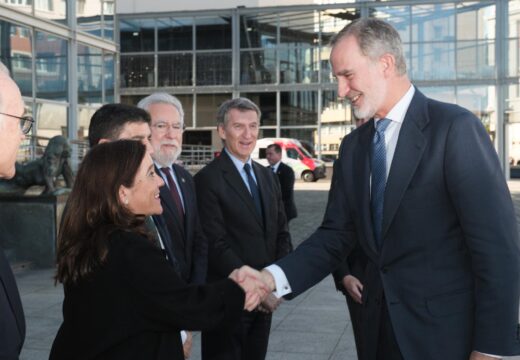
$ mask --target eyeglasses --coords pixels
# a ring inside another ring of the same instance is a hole
[[[168,124],[163,122],[161,122],[151,126],[155,128],[156,128],[158,132],[163,133],[164,133],[168,132],[170,128],[174,131],[184,131],[186,128],[185,124],[176,123],[172,124]]]
[[[5,113],[0,113],[0,115],[3,115],[19,119],[19,122],[20,128],[23,134],[26,135],[29,133],[32,128],[34,121],[35,121],[32,116],[25,116],[21,117]]]

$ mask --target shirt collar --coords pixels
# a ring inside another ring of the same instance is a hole
[[[235,166],[239,171],[242,170],[245,164],[246,163],[248,163],[251,167],[252,169],[252,161],[250,156],[248,159],[245,163],[237,158],[229,152],[227,148],[224,148],[224,150],[230,158]]]
[[[410,87],[404,95],[394,106],[389,112],[385,118],[386,118],[399,123],[402,123],[413,97],[415,92],[415,89],[413,85],[410,85]],[[375,123],[381,119],[375,119]]]
[[[281,162],[280,160],[279,162],[278,162],[270,167],[274,168],[275,173],[278,169]]]

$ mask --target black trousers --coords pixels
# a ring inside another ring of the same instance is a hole
[[[250,312],[244,311],[242,318],[238,326],[234,329],[232,333],[224,333],[221,331],[202,332],[201,345],[202,360],[264,360],[266,356],[270,331],[272,315],[256,311]]]
[[[380,322],[378,341],[377,356],[377,360],[403,360],[403,357],[398,346],[389,315],[386,303],[387,302],[383,299],[381,307]]]
[[[351,296],[347,294],[345,295],[350,317],[356,348],[358,359],[360,360],[364,359],[363,354],[363,349],[362,332],[363,334],[362,325],[362,309],[363,309],[362,305],[354,301]]]

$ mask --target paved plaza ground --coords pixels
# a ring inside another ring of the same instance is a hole
[[[331,276],[329,276],[316,286],[292,301],[284,302],[274,314],[267,360],[353,360],[357,358],[349,319],[344,297],[335,290]],[[31,270],[16,274],[26,316],[27,334],[21,360],[47,360],[50,347],[61,321],[62,290],[61,285],[55,287],[52,279],[53,269]],[[316,183],[297,183],[295,195],[299,216],[291,222],[290,227],[295,247],[320,224],[325,208],[330,182],[320,181]],[[513,197],[519,223],[520,225],[520,181],[513,181],[509,183]],[[192,360],[200,360],[200,335],[195,333]],[[520,360],[520,356],[509,359]]]

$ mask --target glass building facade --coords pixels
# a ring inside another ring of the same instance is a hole
[[[19,162],[38,156],[50,137],[57,135],[63,135],[71,139],[74,144],[81,143],[87,134],[90,116],[104,102],[113,102],[116,97],[115,93],[117,48],[114,38],[114,0],[80,0],[76,1],[54,0],[0,0],[0,59],[10,70],[12,77],[19,86],[26,106],[26,112],[33,115],[36,121],[19,154]],[[73,157],[73,166],[77,164],[77,157]]]
[[[349,103],[338,100],[335,81],[331,74],[329,60],[330,48],[328,44],[331,37],[351,21],[360,17],[376,17],[394,24],[402,37],[409,74],[414,84],[427,96],[466,107],[480,118],[486,128],[507,171],[507,164],[520,162],[520,86],[519,82],[520,60],[520,0],[496,0],[492,1],[397,0],[393,1],[364,1],[317,5],[252,8],[239,7],[225,10],[135,14],[121,14],[118,18],[118,30],[120,45],[120,93],[122,102],[134,104],[141,98],[155,91],[165,91],[179,97],[186,111],[185,143],[211,145],[216,149],[221,146],[214,127],[217,106],[226,99],[241,96],[251,98],[262,109],[261,136],[293,137],[309,143],[320,157],[334,159],[337,155],[341,139],[353,129],[354,124]]]

